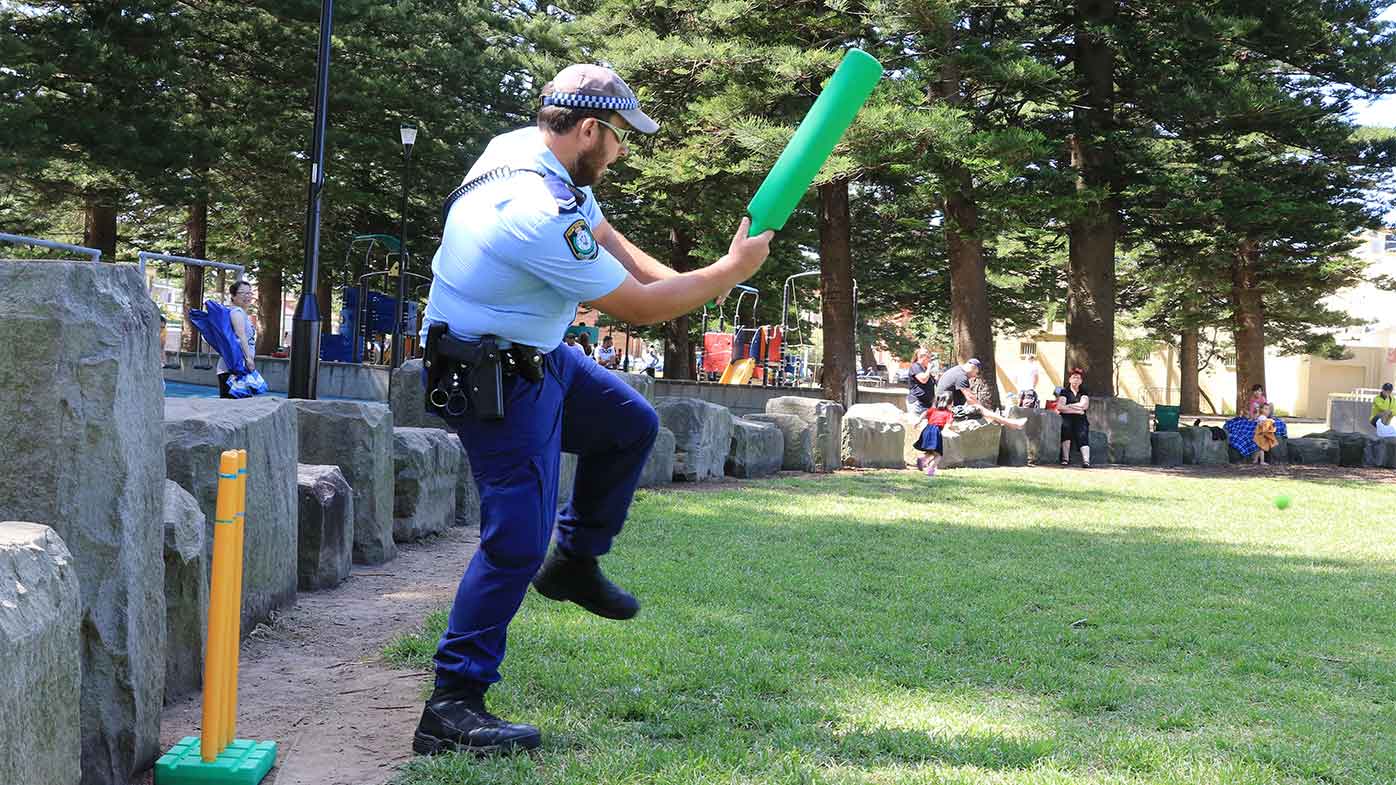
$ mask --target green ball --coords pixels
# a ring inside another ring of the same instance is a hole
[[[1276,507],[1281,510],[1286,509],[1290,504],[1290,497],[1282,495],[1275,498],[1274,502]]]

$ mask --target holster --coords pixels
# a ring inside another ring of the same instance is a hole
[[[457,418],[471,412],[481,420],[500,420],[504,418],[503,377],[517,374],[533,382],[541,381],[543,377],[542,354],[530,347],[517,345],[501,350],[494,336],[485,336],[478,342],[466,341],[453,337],[445,323],[434,323],[429,329],[425,349],[424,364],[427,374],[425,405],[428,413]]]

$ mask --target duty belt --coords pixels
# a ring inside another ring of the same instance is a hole
[[[517,375],[534,383],[543,379],[543,355],[535,348],[517,344],[501,349],[495,336],[484,336],[478,341],[465,341],[452,336],[445,323],[433,323],[428,332],[424,361],[427,377],[425,406],[429,413],[445,416],[459,417],[471,412],[481,420],[499,420],[504,418],[503,377]]]

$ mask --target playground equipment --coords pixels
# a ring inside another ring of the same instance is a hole
[[[704,306],[702,329],[703,333],[702,378],[724,384],[747,384],[755,380],[765,384],[779,354],[783,333],[779,327],[757,324],[758,289],[744,285],[738,285],[733,288],[737,293],[732,330],[729,334],[726,328],[725,311],[718,305],[719,324],[717,331],[709,330],[708,306]],[[741,317],[749,297],[750,307],[746,310],[751,319],[744,327]]]
[[[742,301],[748,294],[752,295],[752,322],[755,323],[755,310],[758,294],[754,288],[741,284],[733,288],[739,292],[734,308],[733,331],[727,333],[725,311],[721,302],[716,305],[719,322],[717,331],[710,330],[708,305],[704,303],[702,321],[702,357],[701,370],[705,379],[709,381],[720,380],[724,383],[734,383],[730,375],[734,357],[734,347],[740,327]]]
[[[822,305],[816,310],[801,310],[797,280],[820,275],[820,271],[813,270],[794,274],[786,278],[782,291],[781,328],[782,334],[778,352],[773,352],[778,359],[774,375],[774,384],[778,386],[814,386],[818,384],[822,361],[823,347],[814,342],[814,323],[812,318],[801,318],[802,313],[822,313]],[[854,324],[858,323],[857,309],[858,283],[853,280]],[[858,355],[855,330],[854,357]]]
[[[201,735],[184,737],[155,763],[155,785],[258,785],[275,763],[277,744],[273,741],[255,742],[236,738],[239,653],[247,465],[246,450],[227,450],[220,455],[212,568],[210,578],[210,601],[205,662]]]
[[[361,248],[364,259],[353,267],[358,272],[376,265],[375,259],[381,259],[383,269],[357,274],[352,286],[343,288],[344,307],[338,334],[322,336],[321,360],[383,364],[389,359],[390,338],[401,329],[405,334],[405,351],[411,353],[415,340],[415,326],[418,320],[418,302],[404,302],[403,325],[394,326],[397,302],[394,296],[370,289],[370,281],[381,276],[385,284],[400,268],[401,248],[398,238],[383,233],[354,236],[346,253],[345,266]],[[429,277],[407,271],[408,276],[430,283]]]

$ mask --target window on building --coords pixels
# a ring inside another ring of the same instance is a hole
[[[1396,232],[1388,232],[1383,234],[1383,252],[1389,254],[1396,254]]]
[[[1037,356],[1037,348],[1035,342],[1020,342],[1020,357],[1023,359],[1028,359]]]

